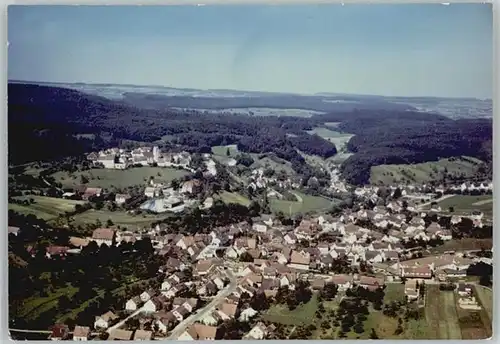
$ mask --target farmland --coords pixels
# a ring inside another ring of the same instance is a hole
[[[219,194],[220,199],[226,204],[230,203],[234,203],[239,204],[246,206],[250,205],[250,200],[247,198],[237,193],[224,191]]]
[[[213,146],[211,149],[213,154],[217,156],[221,156],[225,157],[227,156],[227,152],[229,149],[230,154],[229,156],[234,158],[235,157],[239,154],[239,149],[238,151],[237,145],[229,145],[225,146]]]
[[[427,301],[426,304],[425,315],[430,332],[430,338],[445,339],[461,339],[462,337],[457,315],[454,292],[450,291],[440,291],[438,285],[428,285],[426,295],[425,297]]]
[[[492,216],[493,209],[492,196],[490,195],[481,195],[477,196],[463,195],[455,195],[445,199],[437,203],[443,211],[448,212],[449,208],[453,206],[454,210],[453,214],[461,215],[462,214],[470,214],[474,211],[479,211],[483,212],[487,216]],[[430,209],[430,206],[426,207]]]
[[[169,184],[173,179],[177,179],[187,175],[189,172],[183,170],[172,168],[150,167],[141,167],[139,168],[133,168],[125,170],[101,169],[95,169],[84,171],[75,172],[71,176],[66,172],[57,172],[52,175],[56,181],[61,183],[65,187],[71,188],[82,184],[82,176],[88,179],[87,187],[100,187],[105,189],[116,188],[125,188],[137,185],[145,185],[152,176],[156,182]]]
[[[391,283],[386,286],[385,290],[384,303],[389,303],[393,301],[404,301],[405,297],[404,284],[398,283]]]
[[[145,214],[135,215],[129,214],[123,211],[115,211],[113,212],[105,210],[97,210],[91,209],[79,214],[78,214],[73,217],[76,224],[95,223],[98,219],[101,223],[105,223],[110,219],[115,225],[119,225],[122,227],[130,227],[131,230],[134,227],[140,227],[147,226],[156,221],[161,220],[169,216],[170,215],[157,215]]]
[[[74,211],[77,204],[81,205],[86,203],[85,201],[69,200],[65,199],[48,197],[43,196],[29,195],[31,196],[15,197],[15,199],[22,200],[28,200],[33,199],[34,203],[28,205],[14,204],[13,203],[9,204],[9,208],[19,213],[27,215],[31,214],[44,220],[51,220],[66,212],[70,212]]]
[[[450,175],[462,175],[466,177],[473,177],[477,172],[478,168],[482,162],[477,159],[469,157],[461,158],[450,158],[438,160],[438,161],[407,165],[406,164],[396,165],[384,165],[374,166],[371,168],[370,183],[380,185],[389,185],[402,182],[413,182],[422,183],[434,180],[440,180],[445,176]]]
[[[326,198],[318,196],[312,196],[308,195],[298,192],[294,192],[298,199],[298,201],[292,201],[273,199],[269,200],[270,205],[272,212],[277,212],[281,211],[285,214],[304,214],[315,211],[325,211],[334,204],[334,202]]]

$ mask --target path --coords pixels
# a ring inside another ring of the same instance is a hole
[[[297,202],[302,203],[303,203],[303,200],[301,196],[293,191],[290,192],[296,197],[297,201]]]
[[[219,292],[211,302],[203,308],[202,308],[184,320],[173,329],[171,333],[166,339],[169,340],[176,339],[191,325],[202,318],[206,315],[213,311],[218,304],[219,304],[237,288],[238,284],[236,278],[230,270],[226,270],[228,276],[230,280],[230,282],[228,286]]]
[[[491,199],[484,200],[476,202],[471,205],[475,206],[478,206],[486,204],[493,202],[493,201],[492,197]]]
[[[422,210],[422,208],[435,202],[438,203],[448,198],[455,196],[454,194],[446,194],[448,195],[444,195],[441,197],[430,201],[422,204],[420,204],[416,207],[420,210]]]
[[[116,324],[108,328],[108,329],[105,331],[109,333],[114,330],[121,327],[122,326],[126,323],[126,321],[136,316],[144,310],[144,306],[141,307],[131,314],[126,318],[122,320]]]

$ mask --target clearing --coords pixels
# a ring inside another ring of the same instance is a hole
[[[14,199],[23,200],[28,200],[33,199],[34,203],[27,205],[16,204],[12,203],[8,205],[8,208],[25,215],[31,214],[41,219],[46,220],[53,219],[66,212],[70,212],[74,211],[77,204],[81,205],[86,203],[85,201],[71,200],[33,195],[27,195],[29,196],[14,197]]]
[[[22,305],[18,312],[19,316],[24,318],[28,321],[37,318],[41,314],[57,306],[59,297],[66,294],[70,299],[79,289],[70,285],[65,287],[57,289],[52,293],[50,293],[45,297],[31,297],[23,301]]]
[[[481,250],[483,247],[485,250],[489,250],[493,247],[493,243],[492,239],[484,239],[466,238],[461,239],[454,239],[444,242],[444,244],[433,248],[430,250],[432,254],[442,253],[448,251],[453,251],[476,250]]]
[[[221,191],[218,196],[223,202],[227,204],[232,203],[240,204],[245,206],[249,206],[250,204],[251,203],[249,199],[236,192],[233,192]]]
[[[479,160],[471,157],[459,157],[455,158],[441,159],[437,161],[414,164],[386,165],[373,166],[371,169],[370,184],[387,185],[403,182],[415,182],[419,183],[428,182],[434,180],[440,180],[446,175],[459,175],[463,174],[467,178],[472,177],[476,174],[479,167],[483,162]]]
[[[225,146],[213,146],[211,149],[213,154],[217,156],[227,157],[227,150],[229,149],[230,154],[229,156],[234,158],[240,153],[238,149],[237,145],[229,145]]]
[[[462,337],[455,302],[455,296],[453,291],[440,291],[438,285],[426,285],[426,304],[425,315],[431,336],[430,338],[437,339],[461,339]]]
[[[81,176],[85,176],[89,181],[86,185],[90,187],[99,187],[107,189],[112,188],[125,188],[138,185],[145,185],[152,176],[156,182],[168,184],[174,179],[182,178],[190,173],[180,169],[144,166],[144,167],[131,168],[126,170],[104,169],[94,169],[76,172],[70,176],[67,172],[57,172],[52,175],[56,181],[61,183],[65,187],[72,188],[81,185]]]
[[[388,283],[386,286],[385,290],[384,303],[388,304],[394,301],[398,302],[400,301],[404,301],[405,297],[404,284],[400,283]]]
[[[166,214],[160,215],[143,214],[135,215],[122,211],[114,211],[89,209],[85,212],[73,216],[76,224],[95,223],[97,219],[104,224],[110,219],[115,225],[120,225],[122,228],[127,227],[131,230],[134,226],[141,227],[147,226],[155,222],[164,219],[171,215]]]
[[[331,130],[325,127],[317,127],[310,131],[306,131],[310,134],[316,134],[324,139],[329,141],[333,143],[337,149],[337,154],[331,159],[335,161],[340,162],[348,158],[352,154],[347,151],[346,145],[349,140],[355,135],[352,134],[339,132],[337,131]],[[325,123],[325,126],[333,127]]]
[[[454,196],[445,199],[437,203],[441,208],[443,212],[448,212],[449,208],[451,207],[455,208],[453,214],[462,215],[460,214],[469,215],[474,211],[481,211],[487,216],[492,217],[493,208],[492,199],[492,195],[481,195],[477,196],[465,195],[452,195]],[[430,205],[424,208],[430,209]]]
[[[286,305],[272,305],[262,316],[263,320],[269,321],[275,323],[280,323],[286,325],[308,325],[312,323],[316,320],[315,313],[318,307],[317,295],[313,294],[309,302],[308,303],[299,305],[296,309],[290,311]]]
[[[298,199],[302,199],[302,202],[298,201],[291,201],[274,199],[270,199],[269,202],[272,211],[277,212],[281,211],[286,215],[292,215],[300,213],[305,214],[311,212],[317,212],[324,211],[331,207],[336,202],[320,196],[315,196],[307,195],[301,192],[293,191],[293,192],[297,197]]]

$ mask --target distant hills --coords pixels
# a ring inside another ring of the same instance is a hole
[[[377,100],[332,103],[319,96],[279,95],[240,97],[209,97],[140,93],[132,86],[132,91],[123,93],[120,87],[73,85],[69,88],[19,83],[9,83],[8,87],[9,163],[56,159],[62,156],[80,154],[89,150],[117,144],[123,139],[145,142],[156,141],[167,135],[174,138],[168,145],[195,152],[210,152],[212,146],[236,144],[242,152],[262,153],[271,152],[291,162],[295,170],[305,175],[312,172],[298,151],[326,158],[336,154],[336,146],[317,135],[311,135],[306,132],[328,122],[339,122],[338,130],[354,134],[347,146],[354,154],[344,162],[341,168],[343,175],[353,184],[368,183],[371,165],[416,163],[454,156],[465,155],[491,161],[492,119],[473,118],[455,120],[447,116],[416,111],[404,104],[395,104]],[[309,109],[321,112],[311,117],[271,116],[261,117],[239,114],[215,113],[205,114],[197,109],[222,109],[244,107]],[[80,134],[95,134],[95,139],[83,138]]]

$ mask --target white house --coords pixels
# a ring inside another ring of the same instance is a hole
[[[256,340],[260,340],[264,339],[267,334],[267,330],[264,324],[259,322],[259,323],[254,326],[243,338],[244,339],[250,340],[252,339]]]
[[[115,314],[110,311],[109,311],[104,314],[100,316],[96,316],[95,318],[94,327],[96,329],[107,329],[112,321],[118,318]]]
[[[126,302],[125,309],[127,311],[135,311],[139,308],[141,300],[140,297],[134,297]]]

